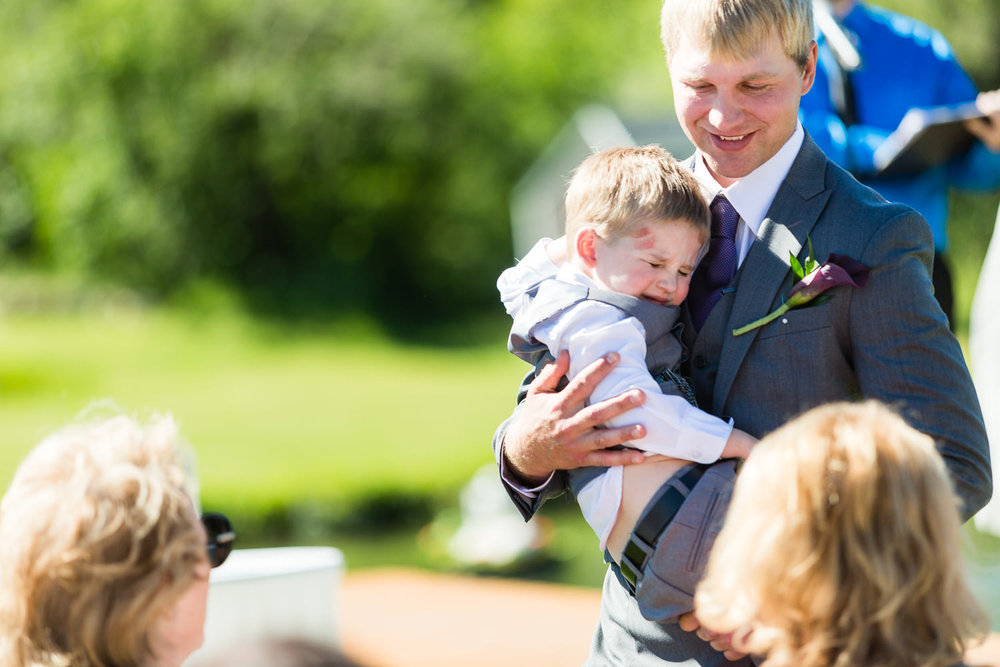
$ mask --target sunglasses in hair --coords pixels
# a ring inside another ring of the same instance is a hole
[[[236,535],[228,518],[224,514],[213,512],[202,513],[201,520],[207,536],[207,555],[212,568],[218,567],[224,563],[232,550]]]

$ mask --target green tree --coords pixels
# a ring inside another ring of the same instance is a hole
[[[10,0],[0,10],[0,227],[5,247],[47,265],[108,276],[156,294],[168,293],[194,277],[213,276],[284,305],[374,309],[386,316],[435,315],[492,304],[494,274],[510,261],[506,196],[511,184],[562,123],[583,102],[608,95],[628,51],[606,48],[605,26],[614,24],[618,10],[598,0],[490,3],[418,0],[259,0],[250,4],[224,0],[92,0],[85,2]]]
[[[511,261],[508,199],[509,189],[577,108],[598,100],[626,107],[668,109],[669,85],[659,43],[657,0],[251,0],[6,0],[0,7],[0,251],[45,266],[111,278],[160,297],[202,277],[230,283],[258,303],[290,312],[368,310],[391,322],[431,321],[497,306],[493,285],[497,273]],[[996,76],[997,46],[982,25],[1000,26],[1000,11],[993,0],[941,3],[919,0],[909,10],[933,24],[950,22],[977,36],[952,40],[980,79]]]

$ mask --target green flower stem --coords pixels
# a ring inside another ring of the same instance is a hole
[[[787,312],[792,307],[789,302],[785,302],[778,308],[769,314],[744,326],[732,331],[733,336],[738,336],[746,333],[756,328],[761,327]]]

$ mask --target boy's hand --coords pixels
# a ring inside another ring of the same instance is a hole
[[[564,350],[553,364],[546,366],[533,381],[518,413],[510,424],[502,448],[509,469],[531,485],[541,484],[556,470],[567,470],[587,466],[631,465],[648,459],[642,452],[634,450],[607,450],[607,448],[645,436],[645,427],[638,425],[602,429],[596,428],[608,420],[642,404],[645,398],[641,390],[633,390],[591,406],[586,406],[586,400],[619,360],[617,353],[609,353],[583,370],[561,391],[556,390],[559,380],[569,369],[569,355]]]
[[[754,446],[757,444],[758,440],[747,433],[734,428],[723,450],[720,458],[733,458],[746,459],[750,454]]]
[[[546,246],[546,253],[554,265],[561,268],[568,258],[567,242],[565,235],[549,242]]]

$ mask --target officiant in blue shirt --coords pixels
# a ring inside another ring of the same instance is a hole
[[[954,327],[951,281],[946,258],[948,247],[947,227],[949,187],[986,191],[1000,186],[1000,91],[981,93],[959,63],[942,34],[909,17],[853,0],[818,0],[817,18],[825,12],[826,21],[816,20],[823,32],[818,36],[819,64],[813,89],[802,98],[800,112],[804,127],[827,155],[887,199],[911,205],[926,218],[932,229],[935,243],[934,286],[940,304]],[[988,118],[967,122],[967,127],[977,139],[970,150],[928,170],[903,176],[877,177],[874,154],[911,108],[931,108],[975,101]]]

